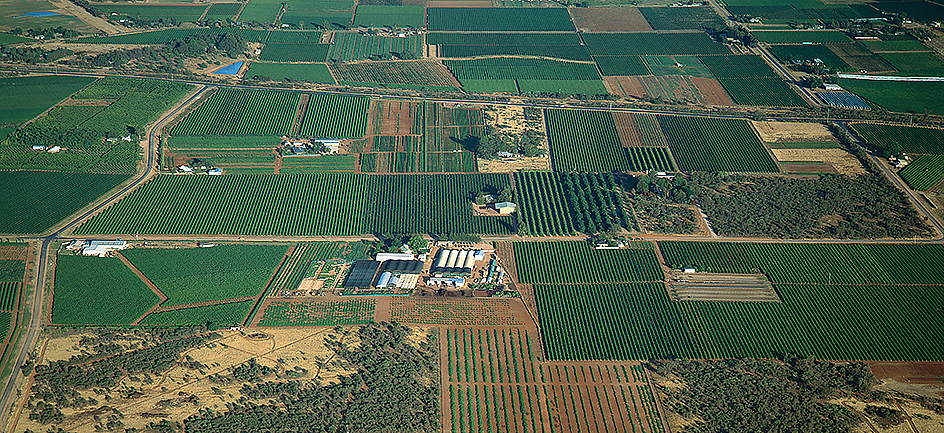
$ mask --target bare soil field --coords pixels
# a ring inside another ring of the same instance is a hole
[[[24,244],[22,245],[0,245],[0,260],[15,260],[26,261],[28,257],[29,245]]]
[[[390,136],[397,135],[410,135],[414,122],[414,116],[417,106],[417,102],[403,101],[392,101],[388,102],[378,101],[380,113],[380,135]]]
[[[715,79],[670,75],[668,76],[620,76],[604,77],[604,82],[609,92],[614,95],[638,99],[657,99],[687,103],[714,105],[734,105],[734,103]]]
[[[865,47],[858,43],[833,43],[829,44],[825,44],[828,49],[833,52],[852,67],[861,70],[871,73],[890,72],[896,72],[895,67],[882,58],[868,51]]]
[[[831,165],[838,173],[852,175],[866,174],[867,172],[856,157],[844,149],[836,148],[828,148],[824,149],[770,149],[778,161],[815,161],[825,163]]]
[[[637,7],[595,7],[593,8],[568,8],[574,23],[579,30],[586,32],[641,32],[652,31],[651,27]]]
[[[472,298],[414,297],[381,297],[377,299],[378,306],[375,321],[393,321],[408,325],[437,325],[491,327],[520,326],[534,326],[531,317],[520,299],[512,298]],[[385,308],[380,307],[385,303],[389,306]]]
[[[756,130],[764,142],[773,143],[796,142],[837,142],[837,140],[823,124],[815,123],[779,122],[757,121],[751,121]]]
[[[525,107],[505,105],[488,105],[483,107],[483,119],[497,134],[517,136],[525,134],[534,134],[543,137],[537,146],[545,151],[545,156],[537,157],[519,157],[503,159],[488,159],[480,158],[477,160],[479,172],[510,172],[522,170],[551,170],[545,126],[543,118],[543,111],[538,111],[536,117],[530,119],[525,116]]]
[[[351,367],[334,361],[333,352],[324,345],[324,336],[333,332],[329,327],[305,328],[265,329],[264,334],[229,330],[219,331],[222,337],[184,353],[181,360],[191,358],[203,367],[196,368],[179,363],[159,376],[149,375],[127,376],[113,389],[104,389],[104,395],[89,391],[79,391],[84,398],[93,398],[99,402],[79,409],[73,408],[64,409],[65,421],[57,426],[71,432],[95,432],[95,415],[102,417],[120,411],[125,428],[145,429],[146,424],[163,420],[180,422],[201,410],[225,410],[226,403],[238,400],[243,382],[232,379],[230,369],[253,358],[260,364],[276,369],[279,380],[336,382],[340,376],[351,374],[355,371]],[[82,336],[73,334],[48,338],[43,361],[67,359],[82,352],[77,343]],[[16,423],[16,432],[25,430],[44,431],[49,428],[27,418],[25,410]],[[295,379],[285,373],[297,366],[308,371]],[[349,335],[344,342],[357,345],[356,336]],[[209,375],[220,376],[215,382],[209,379]],[[427,333],[429,329],[417,329],[421,335]],[[137,391],[129,393],[128,388]]]

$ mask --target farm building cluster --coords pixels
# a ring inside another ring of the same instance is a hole
[[[504,288],[505,273],[494,250],[487,246],[468,243],[452,243],[441,246],[434,246],[429,254],[415,254],[405,247],[396,253],[379,253],[371,260],[315,262],[297,290],[282,292],[281,296],[353,295],[403,295],[432,293],[456,295],[457,290],[460,295],[476,293],[480,296],[488,296]]]
[[[65,245],[66,249],[74,252],[78,255],[104,257],[112,256],[115,252],[120,251],[128,247],[128,242],[120,240],[93,240],[89,241],[83,240],[76,240]]]

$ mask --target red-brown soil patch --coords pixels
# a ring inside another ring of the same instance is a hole
[[[652,30],[647,20],[636,7],[596,7],[592,8],[568,8],[574,23],[578,29],[587,32],[643,32]]]
[[[877,379],[891,379],[903,383],[929,383],[944,384],[944,362],[873,362],[869,364],[873,373]]]
[[[417,106],[417,102],[405,101],[393,101],[389,102],[380,102],[380,135],[390,136],[397,135],[405,135],[410,134],[414,123],[414,116]]]
[[[716,79],[699,77],[691,77],[691,80],[703,97],[705,102],[710,105],[722,105],[731,106],[736,105]]]
[[[640,133],[631,113],[619,112],[614,112],[613,115],[614,120],[621,143],[625,147],[641,147],[645,145],[642,140]]]
[[[13,260],[26,261],[28,257],[29,246],[25,244],[21,245],[6,245],[0,246],[0,260]]]

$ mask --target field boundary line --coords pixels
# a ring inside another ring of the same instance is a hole
[[[173,311],[196,308],[242,302],[254,299],[256,296],[246,296],[242,297],[230,298],[225,299],[208,301],[203,301],[192,303],[180,304],[168,306],[158,306],[155,312],[158,313]]]
[[[659,416],[660,429],[665,433],[671,433],[671,432],[666,423],[666,415],[665,415],[661,400],[658,395],[655,385],[650,376],[648,368],[643,367],[642,369],[645,374],[648,389],[651,394]],[[653,433],[655,433],[655,429],[653,428]]]
[[[260,294],[249,298],[256,298],[256,301],[251,309],[241,323],[244,327],[250,324],[258,313],[259,308],[268,295],[268,293],[272,288],[273,283],[285,264],[287,260],[295,256],[295,253],[299,246],[299,244],[294,244],[287,250],[279,264],[271,276],[268,282],[264,287]]]

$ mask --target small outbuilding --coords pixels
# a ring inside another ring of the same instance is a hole
[[[495,204],[495,209],[501,214],[510,214],[515,212],[516,207],[515,203],[509,202],[500,202]]]

